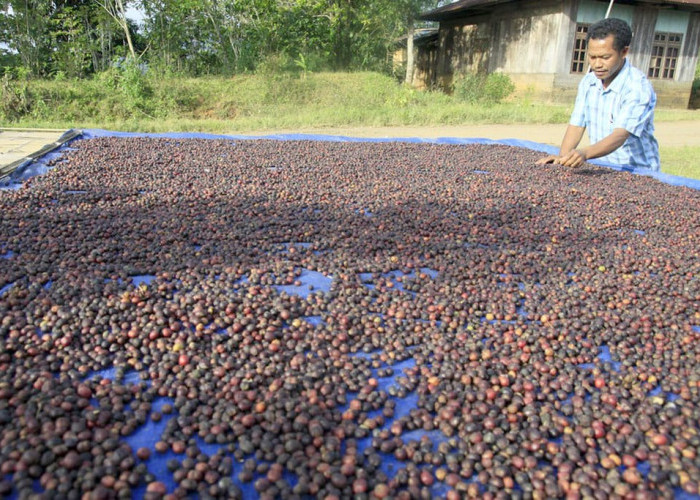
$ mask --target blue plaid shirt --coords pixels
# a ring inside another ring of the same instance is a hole
[[[625,59],[623,67],[607,89],[603,88],[601,80],[597,78],[593,72],[586,74],[579,84],[577,97],[570,121],[571,125],[587,128],[591,144],[596,143],[612,133],[615,128],[623,128],[631,134],[622,146],[608,155],[600,157],[599,160],[620,166],[641,167],[657,171],[660,167],[658,144],[655,138],[653,121],[656,96],[651,84],[644,74]]]

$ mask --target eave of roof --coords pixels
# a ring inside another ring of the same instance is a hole
[[[440,21],[488,12],[492,6],[499,4],[511,2],[515,0],[459,0],[452,3],[424,13],[419,16],[419,19],[429,21]],[[618,0],[618,3],[632,4],[637,3],[642,3],[663,6],[675,6],[695,11],[700,11],[700,0]]]
[[[460,0],[427,12],[420,15],[418,19],[432,21],[440,21],[455,17],[459,17],[467,12],[476,8],[487,8],[493,5],[510,1],[508,0]]]

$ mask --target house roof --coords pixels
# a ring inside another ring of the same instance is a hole
[[[430,43],[438,38],[438,34],[439,30],[435,27],[436,28],[419,28],[415,29],[413,38],[414,44],[419,45],[425,45]],[[407,38],[407,34],[404,33],[396,39],[396,42],[402,45],[402,46],[406,46]]]
[[[440,21],[465,15],[471,15],[490,10],[490,7],[497,4],[506,3],[511,0],[459,0],[419,15],[419,19],[430,21]]]
[[[513,0],[459,0],[419,15],[419,19],[429,21],[441,21],[455,18],[478,15],[488,13],[495,5],[513,2]],[[616,0],[617,3],[626,4],[637,4],[642,3],[660,6],[675,6],[686,9],[695,10],[700,10],[700,0]]]

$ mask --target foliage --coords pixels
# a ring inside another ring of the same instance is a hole
[[[700,109],[700,60],[696,67],[695,76],[692,84],[690,97],[689,104],[689,109]]]
[[[57,2],[45,0],[0,0],[0,42],[4,43],[9,54],[16,55],[15,67],[20,65],[30,70],[30,75],[34,77],[45,77],[58,74],[70,77],[85,77],[105,69],[115,57],[125,54],[125,33],[116,21],[94,0],[76,0]],[[129,25],[137,42],[143,46],[143,40],[136,35],[134,25]]]
[[[508,75],[501,73],[492,73],[487,75],[479,73],[467,73],[457,78],[453,86],[453,92],[454,96],[461,100],[472,103],[478,103],[489,104],[502,102],[513,94],[515,87],[511,79]]]
[[[452,93],[458,99],[468,102],[476,102],[483,98],[483,87],[485,76],[480,74],[472,73],[467,73],[456,78],[453,84]]]
[[[14,122],[31,111],[32,101],[28,89],[27,83],[21,79],[16,78],[11,72],[6,72],[3,76],[0,82],[0,118],[4,121]]]
[[[91,65],[90,51],[83,50],[91,45],[85,24],[81,22],[83,15],[88,14],[86,9],[67,6],[58,12],[49,20],[50,34],[52,41],[52,46],[56,49],[51,56],[55,64],[53,71],[58,74],[70,77],[81,77],[86,75]]]
[[[48,33],[48,26],[50,10],[49,2],[38,0],[2,0],[0,4],[0,30],[1,36],[0,41],[6,44],[11,51],[20,55],[20,65],[30,70],[31,75],[44,75],[45,63],[51,52],[52,41]]]
[[[692,84],[690,97],[689,104],[689,109],[700,109],[700,78],[696,77]]]
[[[124,120],[130,120],[127,127],[134,130],[189,130],[235,131],[295,129],[314,127],[367,126],[458,125],[469,123],[567,123],[573,105],[548,105],[511,97],[500,103],[475,103],[441,92],[420,91],[400,84],[392,77],[378,72],[300,72],[298,67],[291,72],[249,73],[230,77],[212,76],[197,77],[165,76],[143,65],[127,77],[116,62],[111,69],[91,79],[66,79],[62,81],[34,79],[25,82],[31,103],[30,111],[22,115],[17,123],[23,126],[71,128],[87,126],[104,128],[125,127]],[[698,111],[661,108],[654,113],[658,121],[698,120]],[[17,78],[16,83],[24,82],[24,78]]]
[[[146,70],[131,60],[127,60],[119,68],[118,89],[124,97],[128,107],[135,110],[139,109],[143,110],[146,106],[148,97],[153,93],[145,74]]]
[[[484,85],[484,93],[487,100],[494,102],[500,102],[509,97],[515,92],[515,86],[510,77],[503,73],[491,73],[486,78]]]
[[[227,75],[256,70],[271,57],[281,57],[294,62],[294,66],[305,72],[325,70],[371,69],[386,72],[390,70],[390,56],[400,36],[404,34],[419,11],[436,6],[438,0],[180,0],[75,0],[58,2],[49,0],[0,0],[0,39],[19,60],[4,58],[10,64],[28,67],[32,76],[86,77],[108,69],[112,61],[119,57],[138,59],[160,74],[200,75],[215,74]],[[136,8],[144,15],[139,27],[125,17],[128,8]]]
[[[118,97],[118,105],[113,108],[114,114],[122,118],[141,115],[152,118],[167,116],[169,112],[177,106],[171,89],[165,89],[158,82],[163,80],[162,76],[153,72],[144,64],[139,64],[135,60],[129,58],[116,61],[110,69],[98,75],[95,81],[110,92],[108,99]]]
[[[470,123],[549,122],[566,122],[571,109],[561,106],[537,106],[497,103],[487,106],[472,104],[440,92],[419,91],[398,83],[390,76],[377,72],[339,72],[303,73],[288,58],[274,64],[293,66],[292,72],[279,71],[279,66],[271,64],[270,71],[236,75],[232,77],[196,77],[166,76],[143,65],[130,65],[121,59],[93,79],[29,80],[26,94],[31,97],[31,108],[22,115],[16,123],[21,126],[57,127],[61,128],[88,127],[128,128],[134,130],[252,130],[311,127],[454,124]]]

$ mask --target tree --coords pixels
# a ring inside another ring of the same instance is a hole
[[[212,33],[211,26],[204,10],[204,2],[200,0],[141,0],[146,15],[144,30],[149,43],[149,61],[156,66],[172,71],[198,73],[204,67],[211,64],[220,54],[219,41]]]
[[[46,60],[51,51],[51,41],[47,33],[47,27],[49,16],[51,12],[51,3],[45,0],[0,0],[0,31],[2,35],[0,41],[8,46],[11,51],[16,51],[19,55],[22,66],[32,75],[39,76],[44,72]]]
[[[274,24],[274,2],[267,0],[203,0],[205,16],[214,32],[212,38],[218,40],[220,51],[220,60],[225,72],[234,69],[249,69],[255,64],[252,62],[262,57],[265,41],[270,39],[273,34],[269,27]]]
[[[63,74],[70,76],[83,76],[106,68],[123,46],[124,40],[120,37],[117,23],[102,7],[92,0],[0,0],[0,42],[4,42],[10,53],[15,54],[20,64],[29,75],[40,76]]]
[[[413,22],[409,21],[407,29],[407,50],[406,65],[405,84],[411,85],[413,81],[414,69],[414,34],[415,32]]]
[[[126,13],[125,2],[122,0],[96,0],[97,4],[99,5],[114,19],[124,32],[127,43],[129,49],[129,53],[132,59],[136,59],[136,56],[131,36],[129,23],[126,17]]]
[[[86,75],[91,64],[91,41],[89,36],[90,26],[88,9],[83,6],[66,6],[54,13],[48,22],[49,34],[54,48],[51,59],[53,71],[62,73],[72,77],[80,77]]]
[[[388,61],[398,39],[413,25],[413,21],[426,5],[436,5],[436,0],[334,0],[339,13],[334,36],[336,43],[336,61],[340,67],[363,68],[378,70],[389,70]]]
[[[10,54],[15,54],[30,75],[41,76],[59,74],[82,76],[107,69],[118,55],[132,59],[145,58],[150,66],[191,74],[232,72],[253,69],[272,56],[282,55],[286,65],[297,64],[307,69],[316,68],[390,70],[390,56],[400,35],[411,29],[415,17],[422,7],[436,0],[0,0],[0,42],[4,41]],[[141,8],[145,16],[143,29],[139,30],[126,18],[126,9],[132,6]]]

